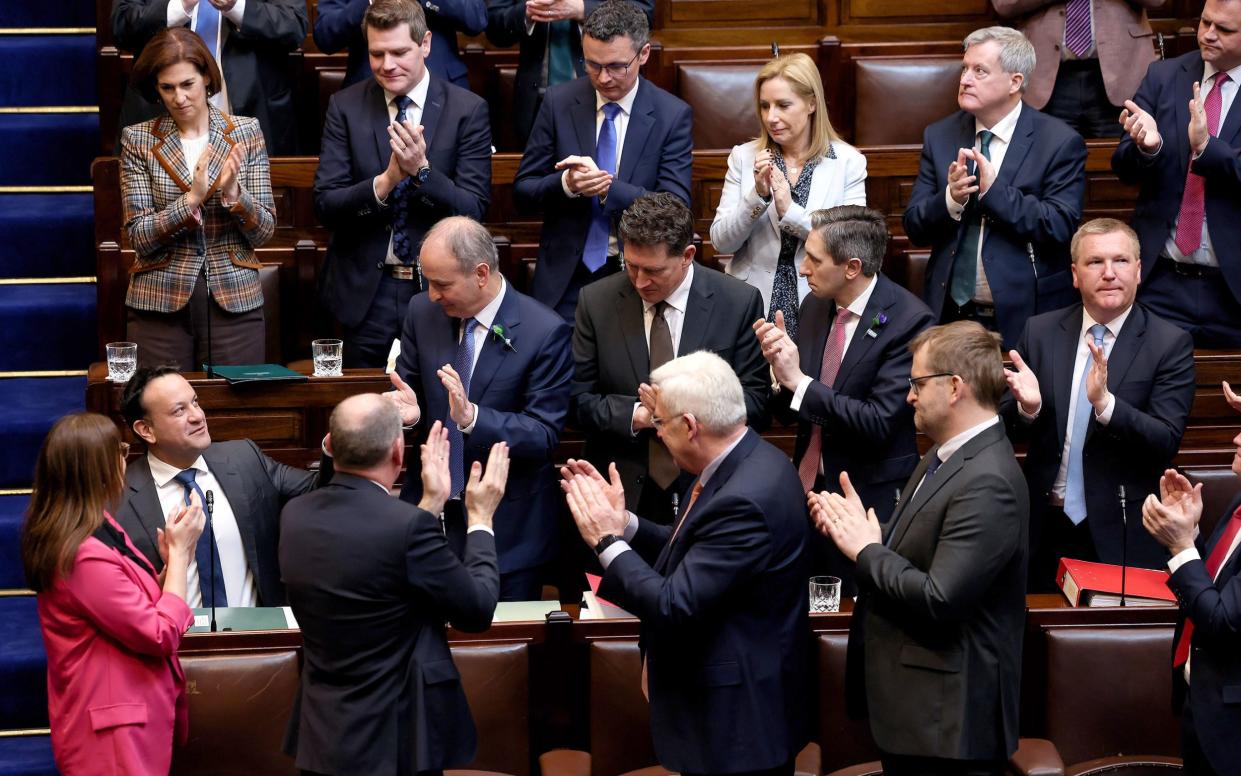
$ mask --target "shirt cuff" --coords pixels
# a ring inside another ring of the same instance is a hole
[[[615,542],[606,549],[600,554],[599,559],[601,565],[605,571],[612,561],[623,552],[628,551],[632,549],[626,541],[621,540]]]
[[[236,0],[235,5],[228,11],[223,13],[224,17],[234,24],[239,29],[242,25],[246,4],[246,0]],[[199,0],[202,2],[207,0]]]
[[[536,26],[536,22],[532,21],[527,17],[525,20],[525,28],[527,36],[531,36]]]
[[[1163,146],[1163,141],[1161,136],[1160,145],[1152,152],[1148,152],[1141,148],[1141,146],[1137,146],[1139,153],[1148,158],[1153,158],[1158,156]]]
[[[631,416],[630,432],[632,437],[637,437],[638,430],[635,427],[635,420],[638,409],[643,406],[641,402],[635,402]]]
[[[636,535],[639,525],[639,521],[636,515],[631,511],[627,511],[628,519],[626,524],[622,532],[623,539],[627,542],[632,541]]]
[[[1027,413],[1019,401],[1017,403],[1018,410],[1020,416],[1027,421],[1031,422],[1037,419],[1041,411],[1041,401],[1040,403],[1033,413]]]
[[[378,205],[385,208],[388,206],[387,199],[379,197],[377,190],[377,181],[379,176],[377,175],[372,180],[372,192],[375,200]]]
[[[1106,405],[1103,411],[1095,415],[1095,419],[1100,425],[1107,426],[1110,422],[1115,406],[1115,396],[1109,392],[1107,395]]]
[[[467,529],[467,534],[479,531],[485,532],[495,537],[494,530],[489,526],[481,524],[477,524]]]
[[[1181,567],[1190,561],[1200,559],[1200,555],[1198,551],[1195,547],[1191,547],[1182,551],[1171,558],[1168,563],[1169,572],[1173,574]]]
[[[458,425],[458,430],[463,434],[471,434],[477,422],[479,413],[479,409],[477,403],[471,403],[473,410],[473,416],[471,422],[466,426]]]
[[[181,0],[169,0],[167,7],[166,22],[169,28],[188,25],[191,21],[191,15],[186,13],[182,4]],[[201,1],[206,2],[206,0]]]
[[[809,386],[813,381],[811,377],[804,375],[794,392],[790,402],[790,409],[795,412],[799,411],[806,392]]]
[[[954,220],[961,221],[965,206],[957,202],[951,195],[949,187],[945,187],[945,198],[948,214]]]
[[[569,187],[567,182],[568,168],[562,172],[561,181],[562,189],[567,198],[578,198],[580,195],[572,191]]]

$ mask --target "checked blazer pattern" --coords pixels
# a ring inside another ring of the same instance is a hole
[[[205,261],[211,294],[222,308],[235,314],[252,310],[263,304],[255,249],[268,241],[275,231],[275,214],[267,152],[258,122],[252,118],[231,116],[210,107],[208,179],[213,182],[198,218],[186,205],[192,181],[175,122],[166,115],[124,128],[121,138],[123,211],[127,235],[136,254],[126,300],[127,307],[170,314],[186,306]],[[230,209],[223,205],[216,184],[223,163],[235,145],[241,145],[246,156],[238,172],[240,196]]]

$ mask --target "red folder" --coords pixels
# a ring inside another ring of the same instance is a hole
[[[1122,569],[1119,565],[1096,563],[1062,557],[1056,576],[1057,583],[1073,606],[1094,607],[1119,605]],[[1169,575],[1167,571],[1128,567],[1125,582],[1126,605],[1143,606],[1163,606],[1175,603],[1175,597],[1166,584]]]

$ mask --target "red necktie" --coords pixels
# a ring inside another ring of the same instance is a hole
[[[833,384],[841,363],[845,347],[846,325],[852,313],[848,308],[839,308],[824,348],[820,374],[820,382],[829,387]],[[810,491],[813,487],[818,471],[822,445],[822,428],[817,424],[812,424],[809,442],[798,467],[799,476],[805,490]]]
[[[1184,188],[1184,192],[1175,233],[1175,243],[1178,249],[1183,255],[1188,256],[1198,249],[1201,244],[1205,210],[1204,179],[1193,172],[1191,159]],[[1222,71],[1215,74],[1213,87],[1206,97],[1204,108],[1207,120],[1208,131],[1211,136],[1217,136],[1219,130],[1223,84],[1229,80],[1229,75]]]
[[[1241,530],[1241,506],[1231,516],[1229,524],[1225,527],[1219,540],[1214,547],[1206,562],[1206,569],[1210,578],[1214,580],[1224,562],[1237,535]],[[1184,666],[1188,658],[1193,629],[1193,622],[1187,616],[1174,652],[1174,667]]]

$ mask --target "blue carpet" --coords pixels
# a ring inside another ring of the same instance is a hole
[[[4,439],[5,453],[0,458],[0,488],[29,487],[33,477],[34,463],[43,440],[54,421],[70,412],[83,410],[86,387],[86,376],[57,378],[12,378],[0,379],[0,406],[18,410],[0,414],[0,439]],[[82,333],[94,341],[94,329]]]
[[[96,357],[96,286],[88,283],[38,284],[0,286],[0,371],[85,369]]]
[[[59,772],[54,763],[49,735],[38,736],[8,737],[0,738],[0,776],[58,776]]]
[[[0,695],[0,729],[48,727],[46,685],[46,657],[37,615],[35,596],[0,597],[0,686],[5,689]]]
[[[0,274],[4,277],[64,277],[93,276],[95,272],[92,195],[88,193],[76,194],[0,194]]]
[[[8,107],[51,106],[90,106],[98,104],[95,61],[95,37],[91,35],[0,35],[0,104]],[[4,5],[37,5],[29,0],[8,0]]]
[[[20,550],[20,533],[25,511],[29,500],[29,495],[16,495],[14,496],[0,496],[0,589],[22,589],[27,587],[22,568]]]
[[[97,114],[2,114],[0,118],[0,147],[4,152],[4,164],[0,166],[0,185],[13,186],[54,185],[90,185],[90,164],[99,151],[99,118]]]
[[[6,0],[0,3],[0,27],[9,28],[34,27],[96,27],[95,5],[92,0],[56,0],[40,2],[36,0]]]

